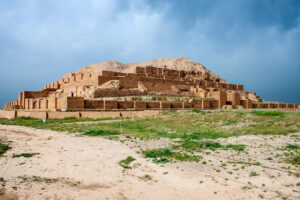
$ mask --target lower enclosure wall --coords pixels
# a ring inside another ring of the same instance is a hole
[[[16,111],[16,117],[28,117],[32,118],[45,119],[47,118],[47,112],[38,112],[22,111]]]
[[[17,111],[12,111],[0,110],[0,118],[4,118],[11,119],[16,117]]]
[[[50,119],[59,119],[75,117],[76,118],[80,118],[80,112],[47,112],[47,116],[48,114],[47,118]]]
[[[101,110],[80,111],[72,112],[63,112],[37,111],[15,110],[0,110],[0,118],[7,118],[9,119],[17,117],[28,117],[42,119],[60,119],[73,117],[76,118],[102,118],[129,117],[133,117],[150,116],[158,114],[162,110],[169,110],[173,109],[177,110],[186,109],[196,108],[201,109],[218,109],[218,101],[214,100],[194,100],[190,103],[186,102],[137,102],[139,101],[131,102],[115,102],[111,101],[99,102],[88,102],[89,108],[100,108]],[[270,103],[260,104],[251,104],[251,108],[256,109],[299,109],[298,104],[274,104]],[[106,111],[103,109],[109,109]],[[245,103],[243,101],[242,105]]]
[[[75,118],[106,118],[127,117],[142,117],[158,115],[160,112],[159,110],[155,110],[133,111],[110,111],[96,112],[92,111],[80,112],[50,112],[28,111],[12,111],[0,110],[0,118],[5,118],[10,119],[18,117],[27,117],[39,119],[54,119]]]

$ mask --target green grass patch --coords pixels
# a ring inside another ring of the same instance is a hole
[[[300,154],[299,153],[293,156],[292,157],[289,161],[291,161],[289,162],[295,165],[300,165]]]
[[[0,143],[0,155],[1,155],[5,153],[7,153],[5,152],[9,149],[9,145],[5,144],[1,142]]]
[[[251,171],[249,175],[251,177],[255,176],[259,176],[259,174],[257,172],[253,171]]]
[[[28,158],[38,154],[40,153],[22,153],[20,154],[15,154],[12,156],[13,158],[20,157],[24,157]]]
[[[287,144],[286,147],[288,149],[295,150],[300,149],[300,146],[296,144]]]
[[[246,147],[246,145],[242,144],[229,144],[225,146],[225,148],[234,149],[232,150],[239,151],[244,151]]]
[[[284,114],[284,112],[283,111],[269,110],[252,110],[251,113],[255,115],[266,116],[283,116]]]
[[[180,147],[188,151],[198,151],[206,149],[212,150],[221,149],[227,150],[228,149],[232,149],[238,151],[244,151],[246,145],[240,144],[233,144],[223,145],[218,142],[213,141],[191,140],[188,139],[181,142]]]
[[[205,111],[195,108],[193,108],[192,107],[191,112],[198,113],[205,114]]]
[[[126,169],[131,169],[132,167],[130,165],[131,162],[135,161],[135,158],[134,158],[130,156],[129,155],[126,159],[122,160],[119,162],[120,166],[121,166]]]
[[[191,155],[184,153],[176,152],[169,148],[159,148],[161,149],[157,149],[147,150],[143,152],[145,157],[148,158],[152,158],[154,163],[166,163],[171,161],[172,160],[182,161],[193,162],[198,162],[200,158],[199,156]]]
[[[95,130],[90,130],[84,133],[84,135],[93,136],[104,136],[115,135],[119,135],[120,133],[121,132],[110,130],[94,129]]]
[[[176,110],[165,110],[161,111],[161,114],[168,115],[168,114],[172,114],[176,113]]]

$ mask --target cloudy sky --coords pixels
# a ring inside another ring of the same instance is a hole
[[[300,103],[300,0],[156,0],[29,0],[1,0],[0,5],[0,108],[4,102],[16,100],[19,91],[30,90],[40,90],[45,84],[55,81],[67,73],[78,70],[82,66],[108,60],[116,60],[122,62],[135,62],[149,60],[155,58],[186,57],[204,65],[213,72],[223,77],[230,82],[245,85],[245,89],[257,92],[263,99],[287,102]]]

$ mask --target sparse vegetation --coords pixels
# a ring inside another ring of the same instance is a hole
[[[173,150],[169,148],[160,148],[162,149],[157,149],[147,150],[143,152],[145,157],[148,158],[152,158],[154,163],[166,163],[171,161],[172,159],[180,161],[193,161],[198,162],[200,158],[199,156],[191,155],[184,153],[176,152]]]
[[[126,159],[122,160],[119,162],[120,166],[121,166],[126,169],[131,169],[132,167],[130,165],[131,162],[135,161],[135,158],[134,158],[130,156],[129,155]]]
[[[5,144],[0,141],[0,156],[6,152],[9,148],[9,145]]]
[[[286,147],[288,149],[297,150],[295,149],[300,149],[300,146],[296,144],[287,144]]]
[[[289,160],[290,162],[291,163],[295,165],[300,165],[300,153],[295,154],[297,155],[291,156],[293,157]]]
[[[251,177],[255,176],[259,176],[260,175],[255,172],[256,171],[251,171],[249,175]]]
[[[244,151],[246,147],[246,145],[242,144],[229,144],[224,147],[238,151]]]
[[[99,136],[114,135],[119,135],[120,133],[118,131],[101,129],[93,129],[95,130],[90,130],[84,133],[84,135],[93,136]]]
[[[16,154],[12,156],[13,158],[20,157],[24,157],[28,158],[38,154],[40,153],[22,153],[20,154]]]

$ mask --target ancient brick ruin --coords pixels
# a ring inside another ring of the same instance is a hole
[[[204,109],[243,108],[249,109],[250,108],[298,108],[297,104],[276,103],[266,102],[262,101],[257,94],[253,92],[245,91],[243,85],[230,84],[207,70],[181,70],[171,69],[166,66],[134,66],[134,72],[125,72],[101,70],[81,70],[75,73],[68,74],[57,81],[47,85],[41,91],[25,91],[20,93],[18,100],[5,104],[5,109],[44,110],[51,110],[55,111],[63,109],[70,111],[92,110],[148,110],[191,109],[191,108]],[[201,65],[193,63],[193,66]]]

